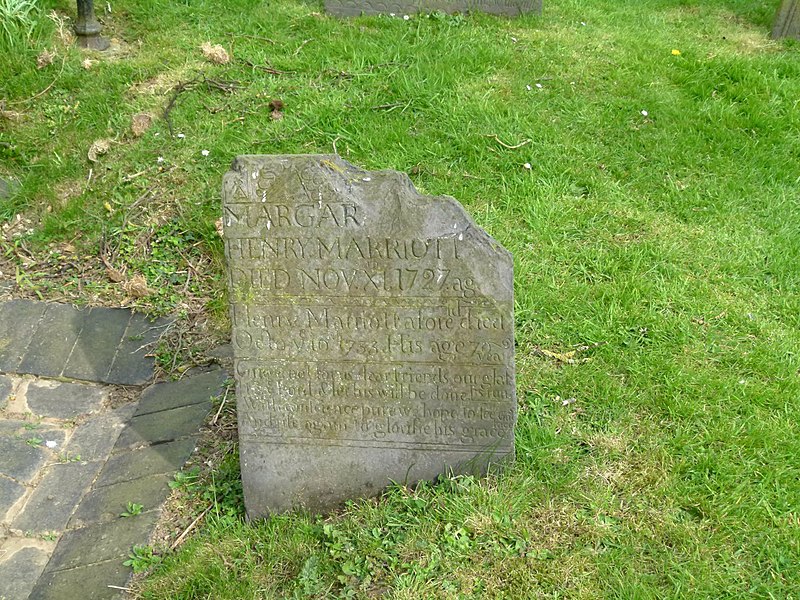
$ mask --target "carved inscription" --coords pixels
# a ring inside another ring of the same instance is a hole
[[[225,179],[223,219],[231,308],[243,474],[248,513],[254,516],[300,504],[323,506],[353,494],[373,493],[404,474],[419,480],[470,463],[479,470],[512,454],[516,413],[510,256],[473,223],[454,200],[419,197],[407,179],[393,172],[364,173],[335,156],[274,157],[239,157]],[[316,499],[314,484],[277,471],[282,468],[278,456],[297,458],[300,473],[326,466],[349,469],[344,483],[331,486],[326,502]],[[264,473],[285,478],[290,491],[282,496],[258,489]],[[371,452],[380,452],[385,464],[364,462]],[[247,476],[250,467],[262,475]]]

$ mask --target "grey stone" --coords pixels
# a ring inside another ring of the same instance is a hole
[[[106,414],[94,417],[75,428],[72,436],[64,450],[66,457],[72,459],[78,458],[87,461],[103,460],[108,457],[126,423],[132,416],[136,408],[134,404],[130,404],[115,409]]]
[[[173,382],[157,383],[144,390],[135,415],[139,416],[147,414],[200,403],[207,403],[212,398],[217,396],[222,392],[223,384],[228,377],[227,372],[221,369],[217,369]]]
[[[772,32],[772,37],[777,38],[790,37],[796,39],[800,39],[800,0],[783,0],[776,15]]]
[[[125,587],[131,573],[131,569],[123,565],[124,559],[112,560],[62,571],[46,572],[37,583],[28,600],[121,600],[127,597],[124,591],[115,588]]]
[[[0,177],[0,199],[4,199],[11,198],[19,190],[20,186],[19,181],[14,178],[6,178]]]
[[[91,384],[66,382],[32,381],[27,388],[26,397],[28,407],[35,415],[60,419],[72,419],[84,414],[98,411],[101,407],[105,395],[102,388]]]
[[[148,354],[152,353],[159,338],[166,330],[173,320],[166,318],[152,320],[141,314],[133,313],[124,335],[116,351],[113,362],[109,372],[104,381],[124,385],[143,385],[149,383],[153,376],[154,361]]]
[[[199,433],[200,428],[211,407],[211,401],[177,408],[171,410],[152,413],[134,417],[123,430],[116,444],[117,449],[134,447],[146,444],[158,444],[179,439],[185,436]]]
[[[0,560],[0,597],[4,600],[27,600],[29,596],[43,570],[49,558],[47,553],[37,548],[26,547],[18,550],[10,556]]]
[[[122,513],[127,510],[128,503],[134,503],[142,505],[145,512],[158,507],[170,493],[169,482],[172,476],[165,474],[144,477],[137,479],[95,489],[85,496],[68,524],[68,528],[76,528],[98,523],[112,521],[119,518]]]
[[[334,156],[310,156],[238,156],[223,184],[223,224],[230,293],[242,474],[248,517],[253,518],[299,506],[325,511],[348,498],[376,494],[392,481],[411,483],[446,473],[484,473],[491,465],[512,459],[516,415],[512,256],[473,222],[458,202],[448,196],[421,196],[404,174],[391,171],[365,172]]]
[[[481,12],[498,15],[515,16],[526,13],[542,13],[542,0],[391,0],[325,0],[325,10],[333,15],[346,17],[381,14],[388,15],[405,15],[418,12],[427,13],[440,11],[448,13],[467,12]]]
[[[46,572],[60,571],[110,560],[125,561],[133,545],[146,545],[149,537],[158,519],[160,511],[155,510],[131,517],[118,519],[113,521],[67,531],[60,539],[46,568]]]
[[[4,521],[4,516],[14,503],[18,501],[25,493],[25,487],[18,483],[2,476],[0,476],[0,521]],[[0,594],[0,598],[2,598],[2,594]]]
[[[75,462],[55,465],[48,468],[23,509],[11,523],[11,527],[26,533],[60,532],[64,530],[72,514],[90,487],[102,464],[101,462],[83,463]]]
[[[31,482],[39,471],[53,454],[44,444],[48,441],[56,442],[56,449],[63,446],[65,436],[64,432],[56,429],[38,428],[29,430],[25,428],[26,423],[19,421],[6,421],[0,429],[0,475],[4,475],[25,483]]]
[[[110,457],[95,484],[95,488],[140,478],[151,475],[169,473],[180,469],[192,453],[195,446],[195,438],[187,438],[178,441],[151,446],[141,449],[130,451],[123,451]]]
[[[0,303],[0,372],[16,372],[24,354],[33,339],[39,323],[47,305],[44,303],[25,300],[12,300]]]
[[[87,309],[79,309],[73,306],[65,304],[50,303],[45,305],[46,309],[33,337],[18,368],[18,372],[50,377],[59,377],[82,328]]]
[[[120,344],[131,318],[131,311],[126,309],[95,307],[85,314],[83,326],[63,372],[63,377],[92,381],[106,381],[115,356],[115,351]]]
[[[0,374],[0,409],[5,408],[9,396],[13,387],[11,379],[8,377]]]

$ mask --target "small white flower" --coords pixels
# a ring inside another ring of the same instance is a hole
[[[154,136],[159,136],[160,134],[160,132],[156,132],[155,131]]]
[[[581,22],[581,26],[586,26],[586,22]]]
[[[396,15],[396,13],[389,13],[390,18],[391,17],[395,17]]]
[[[530,163],[526,162],[523,166],[525,169],[530,170],[532,167]]]
[[[201,151],[201,155],[204,156],[208,156],[210,154],[209,150],[204,149]]]
[[[404,14],[403,19],[406,21],[410,20],[410,16],[409,15],[405,15]]]
[[[642,110],[641,113],[644,117],[647,117],[649,114],[647,110]]]
[[[185,138],[185,134],[181,133],[177,134],[177,136],[180,140],[181,139]]]
[[[45,442],[46,447],[52,449],[56,448],[57,444],[57,442],[52,440],[49,440]]]
[[[526,85],[526,89],[527,91],[531,91],[532,89],[533,88],[529,85]]]
[[[512,42],[516,43],[518,41],[516,37],[511,37]]]
[[[535,85],[538,89],[542,89],[542,84],[538,83],[535,84]]]
[[[163,163],[165,159],[164,158],[163,156],[159,156],[157,159],[157,163],[159,164]]]
[[[746,381],[745,379],[741,379],[740,381],[739,379],[739,384],[743,385],[747,382]]]

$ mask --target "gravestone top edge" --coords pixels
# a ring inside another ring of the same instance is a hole
[[[511,264],[512,272],[511,283],[513,287],[513,254],[478,224],[457,199],[449,195],[443,194],[436,195],[424,194],[419,191],[407,173],[390,169],[368,170],[354,165],[337,154],[321,154],[290,154],[272,155],[246,154],[238,155],[233,159],[230,169],[224,176],[225,182],[230,177],[240,176],[244,170],[270,163],[279,163],[284,160],[302,160],[312,163],[322,163],[326,161],[339,166],[344,170],[374,177],[385,177],[391,179],[396,179],[398,184],[410,195],[431,204],[440,203],[446,204],[458,213],[459,217],[466,221],[469,226],[470,233],[480,236],[487,245],[498,254],[506,255]]]

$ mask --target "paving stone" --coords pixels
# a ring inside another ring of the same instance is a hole
[[[132,416],[136,408],[136,404],[130,404],[115,409],[106,414],[93,417],[84,423],[76,427],[68,444],[64,450],[69,458],[79,458],[84,461],[105,460],[109,455],[126,423]]]
[[[81,330],[87,309],[79,309],[71,305],[51,303],[46,305],[46,310],[18,368],[17,372],[53,377],[59,377]]]
[[[61,538],[46,568],[46,572],[60,571],[103,561],[117,559],[124,562],[134,545],[146,545],[160,514],[160,510],[156,510],[126,518],[121,517],[113,521],[67,531]]]
[[[42,428],[26,430],[23,423],[18,421],[6,422],[6,427],[0,429],[0,474],[13,478],[21,482],[29,482],[35,477],[39,470],[53,454],[44,446],[46,441],[56,442],[56,449],[63,447],[65,432],[61,430]],[[28,440],[42,440],[37,444],[28,443]]]
[[[126,510],[129,502],[143,505],[144,512],[156,508],[166,499],[170,492],[169,483],[172,477],[168,474],[143,477],[132,481],[127,481],[93,490],[82,500],[77,510],[68,524],[68,529],[76,528],[98,523],[112,521],[120,517],[120,514]]]
[[[39,322],[45,310],[47,304],[25,300],[14,300],[0,303],[0,372],[16,372],[28,346],[33,338]]]
[[[89,489],[102,464],[98,462],[84,463],[74,463],[56,464],[48,468],[22,511],[11,523],[12,528],[23,532],[40,533],[64,530],[71,516],[81,499]]]
[[[10,394],[13,387],[11,379],[8,377],[0,374],[0,410],[6,406],[8,398]]]
[[[152,352],[152,347],[171,322],[170,319],[162,318],[151,322],[145,315],[133,313],[131,317],[128,327],[116,351],[111,368],[104,381],[123,385],[144,385],[152,380],[154,362],[152,358],[145,356]]]
[[[121,452],[110,457],[103,469],[95,484],[95,488],[140,478],[149,475],[170,473],[181,468],[194,450],[196,440],[192,437],[173,442],[156,445],[137,450]]]
[[[25,492],[25,487],[18,483],[4,477],[0,476],[0,521],[3,521],[5,515],[14,503],[22,497]],[[0,591],[0,598],[2,598],[2,594]]]
[[[132,313],[125,309],[94,307],[86,314],[82,329],[63,372],[63,377],[93,381],[105,381],[114,360],[114,351],[119,345],[128,326]]]
[[[199,433],[200,428],[212,405],[210,401],[206,402],[155,413],[134,417],[122,432],[116,444],[117,449],[139,446],[143,444],[158,444],[175,440],[188,435]]]
[[[37,381],[33,381],[28,386],[26,398],[29,409],[36,415],[61,419],[72,419],[84,414],[98,411],[105,396],[104,390],[100,387],[84,383]]]
[[[210,398],[218,396],[223,391],[223,383],[228,377],[227,372],[221,369],[217,369],[174,382],[157,383],[145,389],[142,394],[136,414],[138,416],[188,405],[207,402]]]
[[[37,583],[28,600],[113,600],[122,599],[126,597],[123,591],[108,586],[124,587],[131,574],[131,569],[123,565],[125,557],[72,569],[45,573]]]
[[[20,549],[0,563],[0,598],[7,600],[26,600],[34,587],[46,564],[49,557],[47,553],[37,548],[28,547]]]

